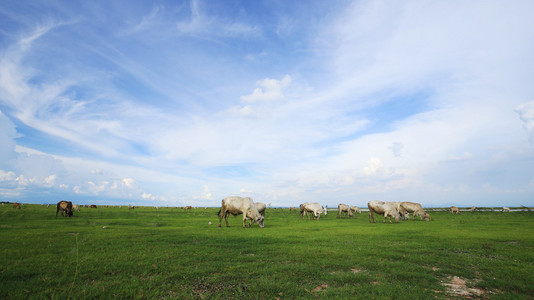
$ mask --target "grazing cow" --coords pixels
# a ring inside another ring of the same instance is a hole
[[[17,203],[13,203],[13,209],[21,209],[21,205],[20,204],[16,202]]]
[[[128,207],[129,210],[135,209],[135,206],[129,204]]]
[[[511,212],[510,208],[508,207],[503,207],[502,213],[503,212]]]
[[[73,204],[72,207],[72,209],[78,212],[80,211],[79,205],[75,204]]]
[[[374,200],[368,202],[369,214],[369,219],[370,223],[375,223],[374,217],[374,213],[376,213],[384,216],[384,223],[386,222],[386,218],[389,217],[390,224],[391,222],[392,224],[391,217],[395,218],[395,220],[398,224],[401,218],[401,215],[397,209],[395,204],[388,202],[378,201]]]
[[[72,207],[73,206],[71,201],[59,201],[57,205],[56,217],[57,217],[59,212],[61,211],[62,216],[67,217],[71,217],[73,216]],[[65,215],[64,213],[65,211]]]
[[[413,214],[413,219],[414,221],[416,216],[420,216],[421,220],[431,221],[430,220],[430,215],[427,213],[425,211],[420,203],[406,202],[401,202],[401,206],[404,211],[405,211],[408,217],[405,219],[409,219],[409,212]]]
[[[343,214],[343,218],[345,215],[346,212],[348,216],[352,218],[353,216],[352,210],[351,209],[349,205],[343,204],[339,204],[338,206],[339,216],[340,218]]]
[[[325,207],[321,206],[319,203],[315,202],[312,203],[308,202],[301,205],[301,210],[303,205],[304,214],[308,214],[308,220],[309,218],[309,214],[307,213],[313,213],[314,218],[318,220],[320,219],[320,214],[325,213],[323,214],[327,215],[327,211]]]
[[[97,206],[95,205],[91,205],[88,207],[93,208],[97,208]]]
[[[192,206],[186,206],[185,205],[184,210],[188,210],[192,209]]]
[[[309,203],[310,202],[308,202],[300,204],[300,214],[304,220],[305,213],[306,215],[305,205]]]
[[[474,206],[470,208],[470,212],[472,212],[476,211],[477,208]]]
[[[401,206],[401,202],[387,202],[389,203],[395,206],[395,207],[399,213],[401,217],[401,220],[405,220],[406,218],[406,213],[405,209]]]
[[[351,209],[352,211],[356,213],[361,214],[361,213],[360,209],[356,206],[352,206]]]
[[[264,217],[265,215],[266,208],[266,204],[259,202],[254,202],[255,205],[259,213]]]
[[[260,227],[264,228],[264,217],[261,215],[253,201],[252,198],[248,197],[231,196],[223,199],[222,204],[221,210],[219,212],[219,222],[218,227],[221,227],[221,223],[224,216],[226,222],[226,226],[229,227],[228,220],[228,214],[231,214],[235,216],[243,214],[243,228],[247,227],[246,226],[246,219],[248,218],[253,220],[258,223]]]
[[[264,219],[265,217],[266,204],[259,202],[254,202],[254,204],[256,207],[258,211],[262,216]],[[247,217],[247,219],[250,219],[249,226],[250,228],[253,222],[253,219]]]
[[[454,206],[451,206],[450,209],[450,213],[452,214],[456,213],[457,214],[461,214],[459,208]]]

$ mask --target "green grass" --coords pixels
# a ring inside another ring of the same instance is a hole
[[[243,230],[241,217],[229,218],[231,228],[218,228],[217,208],[185,210],[174,208],[104,208],[90,209],[84,208],[72,218],[55,217],[55,208],[36,205],[24,205],[20,211],[7,205],[0,208],[0,298],[60,299],[101,298],[165,298],[169,299],[208,298],[242,298],[263,299],[322,298],[401,299],[452,298],[457,297],[442,284],[449,282],[453,275],[468,281],[466,286],[485,290],[484,298],[516,298],[532,299],[534,292],[534,212],[477,212],[454,215],[444,212],[431,213],[433,222],[405,221],[398,224],[370,223],[366,212],[351,219],[339,219],[333,212],[319,221],[299,219],[298,213],[283,209],[268,209],[264,229],[254,226]]]

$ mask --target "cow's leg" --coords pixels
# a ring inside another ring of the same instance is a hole
[[[375,222],[374,219],[374,213],[372,209],[369,209],[369,221],[370,223],[374,223]]]
[[[229,213],[227,210],[225,213],[225,217],[226,227],[230,227],[228,223],[228,219]]]
[[[243,228],[246,228],[246,222],[247,216],[246,218],[246,213],[247,212],[243,213]]]
[[[218,227],[221,227],[221,224],[222,220],[226,213],[226,210],[223,206],[219,212],[219,222]]]

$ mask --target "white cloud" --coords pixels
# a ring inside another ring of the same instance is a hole
[[[141,199],[148,200],[155,200],[156,198],[155,196],[149,193],[147,193],[143,192],[141,196],[143,198]]]
[[[16,176],[16,174],[15,173],[11,171],[7,171],[7,172],[3,170],[0,170],[0,181],[11,181],[15,180]]]
[[[364,169],[363,167],[363,171],[366,176],[370,176],[375,175],[381,170],[384,169],[384,165],[380,159],[374,157],[369,160],[369,164]]]
[[[281,80],[266,78],[256,83],[261,87],[255,89],[250,95],[242,96],[241,99],[242,101],[251,103],[263,101],[270,101],[281,100],[285,98],[283,90],[291,84],[291,76],[285,75]]]
[[[58,175],[54,174],[49,176],[44,179],[44,184],[47,186],[54,186],[57,176]]]
[[[531,142],[534,142],[534,101],[529,102],[523,103],[518,106],[515,111],[519,114],[520,120],[522,121],[523,127],[526,131],[528,135]]]
[[[132,188],[134,186],[134,182],[135,182],[133,178],[125,178],[122,180],[125,186],[129,188]]]

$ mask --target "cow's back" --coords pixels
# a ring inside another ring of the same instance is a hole
[[[386,204],[386,202],[375,200],[373,200],[368,202],[368,206],[369,210],[371,210],[377,213],[382,214],[384,213],[384,209]]]
[[[230,212],[238,212],[242,213],[246,211],[253,205],[253,200],[249,197],[245,197],[245,198],[237,196],[230,196],[223,199],[222,202],[223,207],[224,207]]]
[[[420,203],[406,202],[401,202],[401,206],[406,210],[409,212],[422,211],[424,211],[422,206]]]

